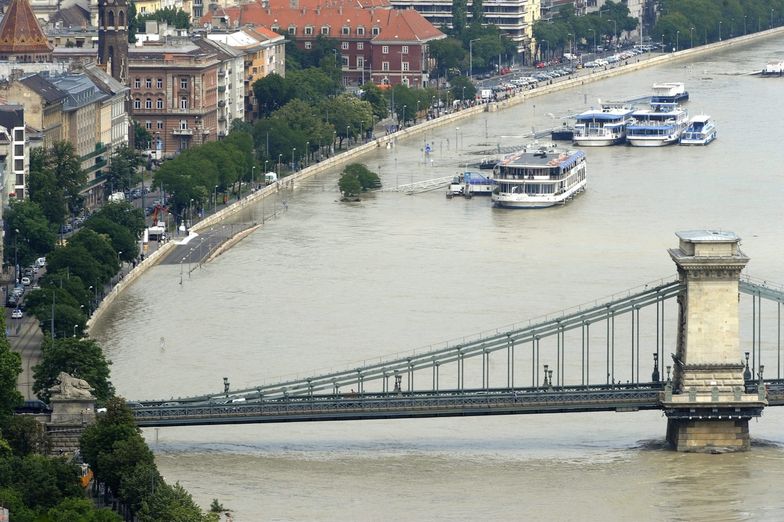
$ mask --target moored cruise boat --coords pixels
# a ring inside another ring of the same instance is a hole
[[[689,95],[685,88],[684,83],[678,82],[666,82],[664,83],[657,83],[652,85],[653,93],[651,99],[651,103],[677,103],[684,102],[689,100]]]
[[[493,179],[480,173],[466,171],[454,177],[447,190],[446,197],[451,198],[454,196],[462,196],[469,198],[475,195],[480,195],[489,196],[495,188],[495,183]]]
[[[780,76],[784,75],[784,61],[780,61],[776,62],[770,62],[765,65],[761,72],[762,76]]]
[[[535,208],[548,207],[564,203],[586,188],[586,160],[584,152],[577,150],[567,151],[543,148],[536,150],[525,150],[505,158],[494,168],[493,177],[497,187],[490,196],[495,206],[506,208]]]
[[[574,127],[573,142],[579,146],[605,146],[617,144],[624,142],[626,138],[626,128],[631,119],[633,108],[625,104],[617,103],[605,103],[598,109],[591,109],[576,116],[576,122]]]
[[[680,145],[707,145],[717,138],[717,129],[715,123],[709,115],[701,114],[693,117],[688,126],[682,134],[680,140]]]
[[[652,103],[649,109],[635,111],[632,116],[633,121],[627,125],[627,142],[634,146],[646,146],[651,147],[668,145],[678,142],[688,123],[688,112],[674,103]]]

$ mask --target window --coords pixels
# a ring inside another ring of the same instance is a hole
[[[147,78],[146,81],[146,87],[147,89],[151,89],[152,87],[152,80],[151,78]]]
[[[348,50],[349,48],[349,42],[342,42],[341,45],[341,49],[344,50]]]
[[[357,50],[363,50],[364,48],[364,42],[357,42]]]
[[[187,130],[188,126],[187,125],[187,121],[185,120],[180,120],[180,130]]]
[[[390,70],[389,66],[389,62],[382,62],[382,71],[388,71]]]
[[[372,30],[372,35],[375,36],[379,35],[380,33],[380,28],[378,27],[373,27]]]
[[[357,27],[356,32],[358,36],[364,36],[365,31],[364,28],[365,27]]]
[[[163,87],[163,80],[162,78],[158,78],[157,81],[157,87],[158,89],[162,89]]]
[[[20,171],[24,170],[24,164],[23,159],[15,159],[14,162],[14,170],[16,171]]]
[[[313,35],[313,27],[311,26],[306,26],[304,30],[304,34],[307,36],[309,36]]]
[[[141,79],[137,77],[137,78],[134,79],[134,88],[138,88],[137,89],[141,87]]]
[[[356,60],[356,64],[357,68],[361,69],[364,68],[364,57],[359,56]]]
[[[164,126],[164,125],[163,121],[157,121],[157,129],[159,130],[163,130]]]
[[[383,46],[382,47],[382,54],[389,54],[389,46],[385,45]]]
[[[321,29],[321,34],[324,35],[329,35],[330,31],[330,30],[329,26],[322,26]]]
[[[296,33],[296,26],[289,26],[288,29],[288,34],[291,35],[295,35]]]
[[[347,26],[343,26],[341,30],[341,34],[345,36],[350,35],[350,27]]]
[[[312,42],[308,41],[307,40],[304,44],[305,49],[311,49],[312,47]]]
[[[401,70],[404,71],[409,71],[409,62],[401,62]]]
[[[15,129],[14,132],[14,140],[17,141],[23,141],[24,139],[24,130],[22,129]]]
[[[17,156],[23,156],[24,154],[24,145],[22,144],[15,144],[14,147],[14,155]]]
[[[401,54],[408,54],[408,46],[405,46],[405,45],[401,47]]]
[[[163,99],[159,98],[158,100],[157,98],[157,106],[156,104],[157,109],[162,109],[164,108],[164,104]]]
[[[184,77],[180,79],[180,88],[183,89],[187,89],[188,87],[188,78]]]
[[[151,130],[152,128],[152,122],[148,121],[145,122],[145,127],[147,130]]]
[[[134,109],[140,109],[141,107],[141,103],[140,99],[135,99],[134,102]]]
[[[187,109],[188,107],[188,99],[186,96],[182,96],[180,99],[180,109]]]
[[[147,98],[145,102],[145,108],[148,109],[152,109],[152,99],[148,98]]]
[[[349,65],[349,57],[344,55],[342,55],[341,58],[342,66],[344,67],[348,67]]]

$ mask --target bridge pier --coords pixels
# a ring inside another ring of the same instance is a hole
[[[744,365],[741,358],[739,335],[739,276],[749,259],[739,249],[739,238],[732,232],[705,230],[677,232],[679,247],[668,251],[677,267],[679,276],[686,289],[678,299],[679,305],[678,328],[676,354],[672,354],[674,364],[672,382],[667,384],[662,403],[668,421],[667,440],[677,451],[698,452],[744,451],[750,449],[748,419],[759,416],[767,402],[763,394],[745,393]]]

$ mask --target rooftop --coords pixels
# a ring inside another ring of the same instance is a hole
[[[37,20],[27,0],[12,0],[0,24],[0,54],[11,55],[21,55],[50,54],[52,49]]]

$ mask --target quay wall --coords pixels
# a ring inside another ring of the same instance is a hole
[[[451,125],[486,111],[492,112],[515,106],[530,99],[650,67],[712,53],[716,51],[749,44],[757,40],[783,34],[784,26],[771,29],[685,50],[651,56],[637,56],[600,70],[586,69],[570,78],[553,81],[546,85],[542,84],[533,89],[520,92],[501,101],[477,105],[408,127],[375,139],[312,165],[249,194],[236,202],[194,224],[190,231],[197,233],[231,218],[247,207],[283,190],[291,190],[300,182],[325,172],[331,171],[343,165],[360,160],[366,154],[389,143],[421,135],[439,127]],[[104,299],[88,321],[87,328],[94,323],[123,291],[147,270],[164,258],[177,244],[168,241],[148,256],[125,276]],[[759,64],[760,69],[765,65]]]

